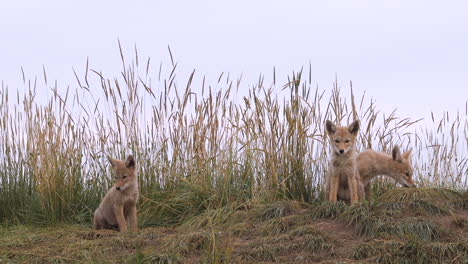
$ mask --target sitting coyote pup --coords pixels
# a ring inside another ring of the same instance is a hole
[[[126,161],[117,160],[109,157],[108,158],[114,171],[116,182],[114,186],[107,193],[98,207],[95,212],[93,221],[94,225],[94,229],[110,229],[114,230],[127,231],[127,222],[133,232],[137,230],[137,211],[136,206],[139,195],[138,185],[135,166],[135,162],[132,156],[128,156]]]
[[[328,174],[326,181],[326,190],[325,188],[326,197],[329,201],[336,202],[338,198],[345,200],[351,200],[351,203],[356,203],[359,199],[359,194],[358,189],[362,189],[356,164],[356,150],[355,146],[357,134],[359,129],[359,121],[357,120],[350,124],[349,127],[336,127],[331,121],[327,120],[326,123],[326,127],[332,148],[332,156],[329,167]]]
[[[357,164],[361,181],[365,191],[366,199],[369,200],[370,196],[370,183],[371,179],[379,175],[389,176],[399,183],[406,187],[414,187],[416,186],[412,179],[413,169],[410,160],[411,150],[408,151],[401,154],[398,146],[395,146],[392,151],[392,156],[387,154],[371,150],[367,150],[359,154],[357,158]]]

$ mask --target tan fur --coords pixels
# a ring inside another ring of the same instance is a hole
[[[128,156],[126,161],[117,160],[108,157],[113,169],[116,181],[114,186],[110,189],[101,202],[95,212],[93,221],[94,225],[94,229],[110,229],[123,231],[127,231],[127,222],[132,231],[137,231],[137,211],[136,206],[139,195],[138,183],[136,173],[135,162],[132,156]]]
[[[359,154],[357,158],[357,164],[361,181],[364,187],[366,197],[369,201],[370,195],[370,184],[371,179],[379,175],[387,176],[392,178],[397,182],[406,187],[414,187],[416,186],[412,179],[413,172],[413,168],[410,161],[411,150],[401,154],[398,146],[395,146],[392,152],[392,156],[384,153],[371,150],[367,150]]]
[[[332,122],[327,120],[326,123],[326,128],[332,149],[331,158],[326,180],[325,194],[327,199],[332,202],[336,202],[338,199],[343,200],[350,200],[352,204],[358,202],[363,191],[359,192],[358,189],[362,189],[356,164],[356,139],[359,128],[359,121],[357,120],[347,127],[336,127]]]

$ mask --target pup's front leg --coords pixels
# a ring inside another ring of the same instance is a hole
[[[337,200],[337,197],[339,185],[339,177],[335,177],[332,175],[330,175],[330,180],[329,178],[330,186],[330,190],[329,195],[330,193],[329,200],[329,201],[334,202],[338,201]]]
[[[351,204],[357,203],[359,201],[358,190],[358,182],[356,173],[355,173],[348,175],[348,182],[350,193]]]
[[[105,225],[105,221],[101,214],[99,207],[95,212],[93,219],[93,228],[96,230],[102,229]]]
[[[127,231],[127,224],[125,219],[124,214],[123,206],[115,206],[114,209],[114,211],[118,225],[120,231],[123,232]]]
[[[359,201],[364,201],[366,200],[366,196],[364,187],[361,181],[359,179],[358,182],[358,195]]]
[[[137,231],[138,227],[137,226],[137,211],[136,206],[131,206],[129,209],[129,214],[128,218],[129,222],[130,230],[135,231]]]

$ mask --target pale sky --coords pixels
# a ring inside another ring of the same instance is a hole
[[[401,115],[415,118],[428,116],[431,110],[439,113],[445,110],[455,112],[457,108],[464,109],[468,96],[468,1],[354,1],[350,0],[334,1],[252,1],[67,1],[63,0],[23,1],[0,0],[0,79],[12,89],[22,86],[21,65],[29,77],[42,77],[42,64],[46,68],[49,80],[57,79],[61,88],[65,89],[67,85],[76,86],[72,67],[82,72],[88,56],[92,68],[117,76],[121,66],[118,50],[117,39],[121,41],[125,53],[131,55],[136,44],[141,57],[150,56],[155,67],[162,61],[170,67],[167,49],[169,44],[180,67],[179,76],[188,75],[194,69],[201,75],[205,74],[215,79],[221,72],[229,72],[234,76],[243,75],[245,89],[254,84],[261,72],[267,81],[272,79],[272,67],[276,67],[279,83],[286,82],[286,75],[312,63],[313,82],[323,89],[331,89],[336,74],[346,93],[350,79],[357,94],[364,92],[377,101],[378,107],[388,113],[396,107]]]

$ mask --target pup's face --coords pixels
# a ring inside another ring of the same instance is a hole
[[[352,123],[347,127],[338,127],[330,121],[328,119],[326,122],[326,129],[328,133],[328,136],[330,140],[330,143],[334,152],[338,155],[344,155],[354,148],[356,142],[357,134],[359,130],[359,121],[357,120]]]
[[[411,154],[411,150],[408,151],[401,154],[398,146],[395,146],[392,152],[392,161],[391,165],[390,176],[396,181],[401,184],[405,187],[417,187],[412,178],[413,174],[413,168],[410,159]]]
[[[126,160],[124,161],[119,160],[108,157],[109,161],[110,162],[114,172],[115,183],[114,185],[117,191],[123,191],[134,181],[135,177],[135,162],[132,156],[128,156]]]

